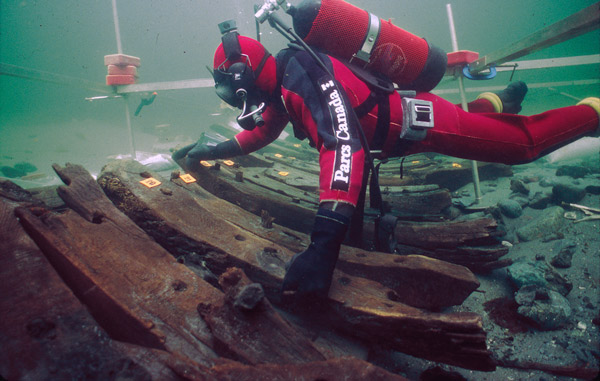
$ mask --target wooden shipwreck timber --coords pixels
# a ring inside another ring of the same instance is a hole
[[[328,300],[315,306],[295,306],[280,298],[279,290],[285,273],[285,263],[308,242],[306,234],[314,216],[316,198],[308,169],[292,182],[279,179],[286,163],[256,158],[246,167],[219,165],[188,172],[198,181],[189,183],[175,171],[168,179],[131,160],[109,162],[96,181],[81,165],[53,166],[65,184],[56,190],[64,204],[55,209],[36,200],[27,192],[4,182],[0,193],[1,305],[5,314],[0,325],[0,346],[5,349],[0,366],[0,375],[9,379],[30,377],[57,378],[86,374],[156,379],[253,379],[295,375],[352,379],[403,379],[351,355],[352,351],[321,338],[306,321],[316,319],[320,326],[365,346],[391,349],[426,359],[470,369],[489,371],[496,369],[479,315],[470,312],[443,313],[448,306],[459,305],[480,285],[472,272],[506,265],[500,258],[506,252],[497,246],[495,221],[483,218],[460,221],[415,221],[410,215],[397,224],[396,233],[400,247],[413,253],[396,255],[343,246]],[[388,185],[387,193],[399,192],[409,200],[430,199],[429,220],[448,206],[448,190],[416,183]],[[289,321],[282,313],[293,315],[308,318]]]
[[[396,251],[405,254],[419,254],[463,265],[476,272],[485,272],[510,264],[500,258],[508,253],[508,249],[500,244],[498,238],[502,234],[495,219],[487,217],[471,218],[456,220],[447,219],[444,215],[451,205],[451,193],[446,185],[454,182],[459,186],[467,182],[472,171],[460,165],[441,165],[421,155],[400,169],[400,164],[390,164],[381,171],[381,179],[383,199],[388,207],[398,213],[399,221],[395,229],[395,237],[398,244]],[[186,168],[183,162],[178,163],[196,178],[201,186],[213,194],[257,215],[267,215],[282,225],[299,232],[310,233],[315,211],[318,205],[318,165],[312,162],[278,154],[270,154],[262,157],[255,156],[240,158],[240,162],[224,161],[211,162],[194,169]],[[512,174],[509,166],[490,163],[480,166],[481,178],[495,178]],[[367,211],[364,231],[365,237],[373,237],[373,220]],[[400,171],[406,172],[406,177],[400,178]]]

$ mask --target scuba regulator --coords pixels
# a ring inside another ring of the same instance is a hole
[[[261,115],[265,109],[264,94],[256,87],[255,83],[269,54],[266,53],[254,72],[248,55],[243,54],[238,37],[237,27],[234,20],[229,20],[218,24],[222,37],[222,43],[226,59],[214,70],[213,75],[217,95],[228,104],[242,110],[237,119],[238,125],[247,130],[251,130],[258,126],[264,125],[264,121]],[[224,65],[228,62],[234,62],[228,68]]]

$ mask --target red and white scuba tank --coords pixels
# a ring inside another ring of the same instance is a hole
[[[371,71],[382,73],[403,89],[413,89],[419,91],[429,91],[437,85],[445,73],[448,56],[442,50],[430,44],[424,39],[414,35],[384,20],[342,0],[305,0],[292,11],[294,31],[309,45],[315,47],[335,57],[348,60]]]

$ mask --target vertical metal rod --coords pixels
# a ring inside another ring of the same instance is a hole
[[[477,161],[471,159],[472,169],[472,173],[474,186],[475,196],[475,203],[478,204],[480,203],[482,198],[478,170],[478,166]],[[452,47],[453,51],[459,51],[458,46],[455,27],[451,5],[452,4],[446,4],[448,18],[452,43]],[[464,79],[461,71],[458,76],[459,91],[461,99],[461,105],[464,111],[468,111],[468,105],[466,99],[466,94],[464,86]]]
[[[113,19],[114,23],[116,37],[117,47],[118,54],[123,54],[121,40],[120,31],[119,27],[118,16],[116,0],[112,0]]]
[[[123,97],[125,105],[125,115],[126,123],[129,135],[129,142],[132,159],[136,160],[136,153],[134,141],[134,138],[131,121],[131,117],[128,104],[128,100],[126,96]],[[118,54],[123,54],[121,39],[119,24],[117,7],[116,0],[112,0],[113,19],[114,23],[116,39],[117,47]]]

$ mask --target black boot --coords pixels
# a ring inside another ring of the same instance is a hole
[[[528,90],[527,85],[521,81],[511,82],[505,89],[501,91],[496,93],[502,102],[503,106],[502,113],[517,114],[520,112],[522,108],[521,104],[523,101]]]
[[[283,281],[282,289],[283,299],[290,301],[293,300],[301,302],[311,298],[326,298],[332,281],[333,273],[338,257],[341,244],[345,236],[348,224],[348,218],[338,213],[320,208],[316,216],[313,230],[311,234],[311,243],[306,250],[295,255],[286,267],[287,271]]]
[[[505,89],[495,93],[487,92],[480,94],[476,99],[485,99],[493,105],[495,112],[500,113],[518,114],[522,110],[521,104],[528,90],[527,85],[521,81],[511,82]]]

